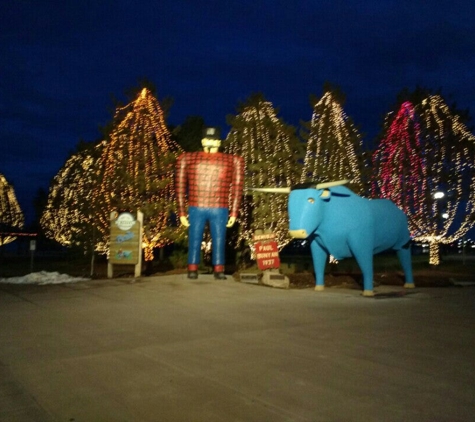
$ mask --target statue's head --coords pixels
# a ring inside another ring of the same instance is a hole
[[[219,137],[219,129],[215,127],[208,127],[204,129],[202,141],[202,145],[205,151],[212,153],[217,152],[221,144],[221,141]]]

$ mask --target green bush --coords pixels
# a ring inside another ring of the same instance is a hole
[[[175,249],[172,253],[169,258],[170,261],[173,266],[174,269],[180,269],[187,268],[188,257],[188,253],[186,251],[179,249]]]

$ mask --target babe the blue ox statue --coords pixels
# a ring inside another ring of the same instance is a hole
[[[326,262],[330,254],[338,260],[349,257],[355,258],[363,274],[364,296],[373,296],[373,254],[388,250],[396,250],[405,275],[405,288],[414,288],[411,261],[410,238],[406,215],[392,201],[385,199],[375,199],[371,200],[360,197],[344,186],[347,181],[323,183],[309,183],[297,185],[291,188],[263,188],[254,190],[264,192],[289,193],[288,209],[290,221],[290,235],[294,238],[310,240],[311,251],[316,278],[316,290],[324,290],[324,271]]]

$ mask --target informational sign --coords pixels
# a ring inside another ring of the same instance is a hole
[[[259,270],[276,269],[280,268],[280,261],[277,242],[275,240],[275,235],[272,233],[266,233],[264,234],[257,234],[254,236],[256,256],[256,259]]]
[[[141,224],[132,214],[127,212],[119,214],[116,219],[111,219],[110,251],[109,262],[112,264],[131,264],[135,265],[139,263],[141,251]]]

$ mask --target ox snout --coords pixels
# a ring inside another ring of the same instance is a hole
[[[304,239],[308,237],[309,235],[305,229],[301,229],[299,230],[289,230],[289,233],[292,238],[300,239]]]

